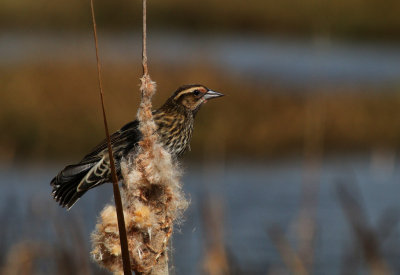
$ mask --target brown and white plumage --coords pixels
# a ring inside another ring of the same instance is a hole
[[[168,150],[175,159],[180,157],[186,150],[189,146],[193,131],[194,118],[199,109],[207,100],[222,96],[223,94],[210,90],[202,85],[187,85],[179,87],[170,98],[157,110],[153,112],[154,120],[157,126],[157,131],[159,140],[166,150]],[[82,159],[79,163],[66,166],[51,182],[53,198],[63,207],[71,208],[76,201],[87,191],[101,184],[111,181],[111,173],[106,140],[104,140]],[[130,154],[135,156],[142,133],[139,130],[139,122],[136,120],[125,125],[119,130],[111,135],[111,144],[116,165],[117,175],[121,180],[121,173],[120,162]]]

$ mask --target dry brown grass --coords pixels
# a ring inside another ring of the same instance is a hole
[[[159,84],[159,92],[154,101],[154,106],[158,106],[180,85],[186,83],[202,83],[227,95],[221,101],[208,103],[198,114],[190,157],[201,157],[206,142],[222,139],[228,156],[270,157],[291,154],[302,151],[307,120],[308,99],[313,97],[313,93],[324,93],[317,98],[325,108],[317,108],[318,112],[324,112],[325,120],[323,139],[324,152],[349,151],[365,150],[373,147],[400,148],[400,98],[395,89],[391,91],[377,91],[373,89],[353,88],[338,90],[329,88],[304,91],[289,91],[269,85],[254,84],[250,81],[222,74],[208,65],[196,65],[189,64],[184,67],[159,64],[152,64],[152,76]],[[71,62],[67,64],[28,64],[12,68],[0,68],[0,89],[2,93],[2,108],[0,108],[0,127],[6,129],[0,137],[0,152],[3,159],[50,158],[68,157],[82,155],[104,137],[98,99],[95,66],[85,63]],[[104,84],[109,119],[110,131],[116,130],[125,123],[135,118],[139,100],[138,89],[140,71],[133,66],[104,64]]]

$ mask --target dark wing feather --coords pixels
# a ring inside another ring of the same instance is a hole
[[[81,160],[79,163],[67,166],[50,182],[53,189],[52,193],[55,199],[61,206],[69,208],[88,190],[106,182],[110,182],[110,167],[107,144],[107,140],[105,139]],[[125,125],[121,129],[110,136],[114,158],[116,163],[117,174],[120,178],[120,162],[122,158],[127,156],[134,148],[141,138],[141,134],[138,128],[138,121],[135,120]]]
[[[123,126],[120,130],[113,133],[110,137],[110,139],[112,147],[113,147],[120,144],[124,142],[127,142],[132,143],[130,142],[137,143],[140,139],[140,133],[138,129],[138,124],[139,124],[137,120],[130,122]],[[104,140],[91,150],[88,154],[84,156],[83,161],[86,159],[90,159],[91,157],[96,156],[103,152],[108,147],[107,143],[107,139],[104,139]]]

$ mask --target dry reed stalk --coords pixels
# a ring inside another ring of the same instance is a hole
[[[347,189],[348,183],[339,183],[337,187],[337,193],[345,215],[353,231],[355,239],[356,240],[365,261],[369,268],[370,275],[383,275],[394,274],[387,262],[381,250],[382,249],[382,245],[378,236],[373,228],[369,225],[367,215],[365,208],[355,196]]]
[[[122,161],[121,166],[123,178],[122,199],[128,239],[129,252],[131,260],[131,269],[137,274],[168,274],[168,261],[167,248],[173,229],[173,225],[182,215],[188,204],[181,189],[180,180],[181,173],[179,165],[163,147],[159,142],[156,132],[156,127],[152,114],[152,97],[156,91],[156,84],[149,77],[147,64],[146,41],[146,0],[143,0],[143,76],[141,80],[141,101],[137,116],[140,123],[139,128],[142,134],[142,138],[136,151],[131,154],[128,158]],[[98,263],[116,274],[122,274],[121,252],[115,207],[108,204],[102,211],[97,225],[92,237],[93,249],[91,253]]]
[[[228,256],[228,252],[225,245],[224,236],[223,220],[224,216],[221,200],[216,198],[212,199],[206,199],[202,198],[201,201],[205,201],[204,205],[201,206],[204,225],[203,230],[205,234],[205,252],[202,265],[204,274],[213,275],[225,275],[234,273],[232,267],[233,265]]]
[[[95,17],[93,0],[90,0],[93,29],[95,45],[95,49],[97,65],[98,78],[99,90],[101,102],[103,119],[107,143],[110,164],[114,198],[116,208],[117,218],[117,222],[119,234],[119,238],[121,250],[121,255],[123,263],[123,273],[127,275],[131,273],[130,268],[130,261],[128,249],[128,243],[123,210],[122,205],[121,197],[118,185],[118,179],[116,174],[116,170],[111,146],[111,141],[109,133],[105,109],[104,103],[102,82],[101,73],[101,68],[98,51],[98,43],[96,22]]]
[[[298,241],[298,253],[302,260],[308,272],[311,272],[314,264],[315,245],[317,234],[317,219],[318,195],[320,184],[321,165],[323,156],[324,136],[325,112],[325,100],[323,96],[319,95],[316,96],[309,93],[306,108],[306,121],[304,137],[305,138],[304,149],[304,163],[305,163],[301,190],[302,192],[301,197],[300,210],[297,221]]]
[[[298,252],[295,251],[285,237],[284,234],[280,228],[276,226],[274,226],[268,229],[268,233],[271,239],[278,251],[285,265],[293,274],[298,275],[306,275],[310,274],[305,265]]]

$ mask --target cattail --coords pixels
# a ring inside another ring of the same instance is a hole
[[[179,222],[188,203],[182,191],[180,182],[181,172],[178,164],[158,141],[155,124],[153,120],[151,108],[151,98],[156,90],[155,84],[146,73],[141,80],[142,84],[140,89],[142,94],[142,99],[138,113],[138,117],[143,138],[139,143],[140,147],[137,153],[122,161],[121,166],[123,178],[123,183],[121,192],[128,239],[128,244],[131,261],[131,269],[136,272],[146,274],[168,274],[168,257],[167,252],[168,242],[173,231],[173,224]],[[116,214],[114,206],[108,205],[102,211],[97,225],[92,237],[92,256],[98,263],[116,274],[122,274],[122,263]]]

